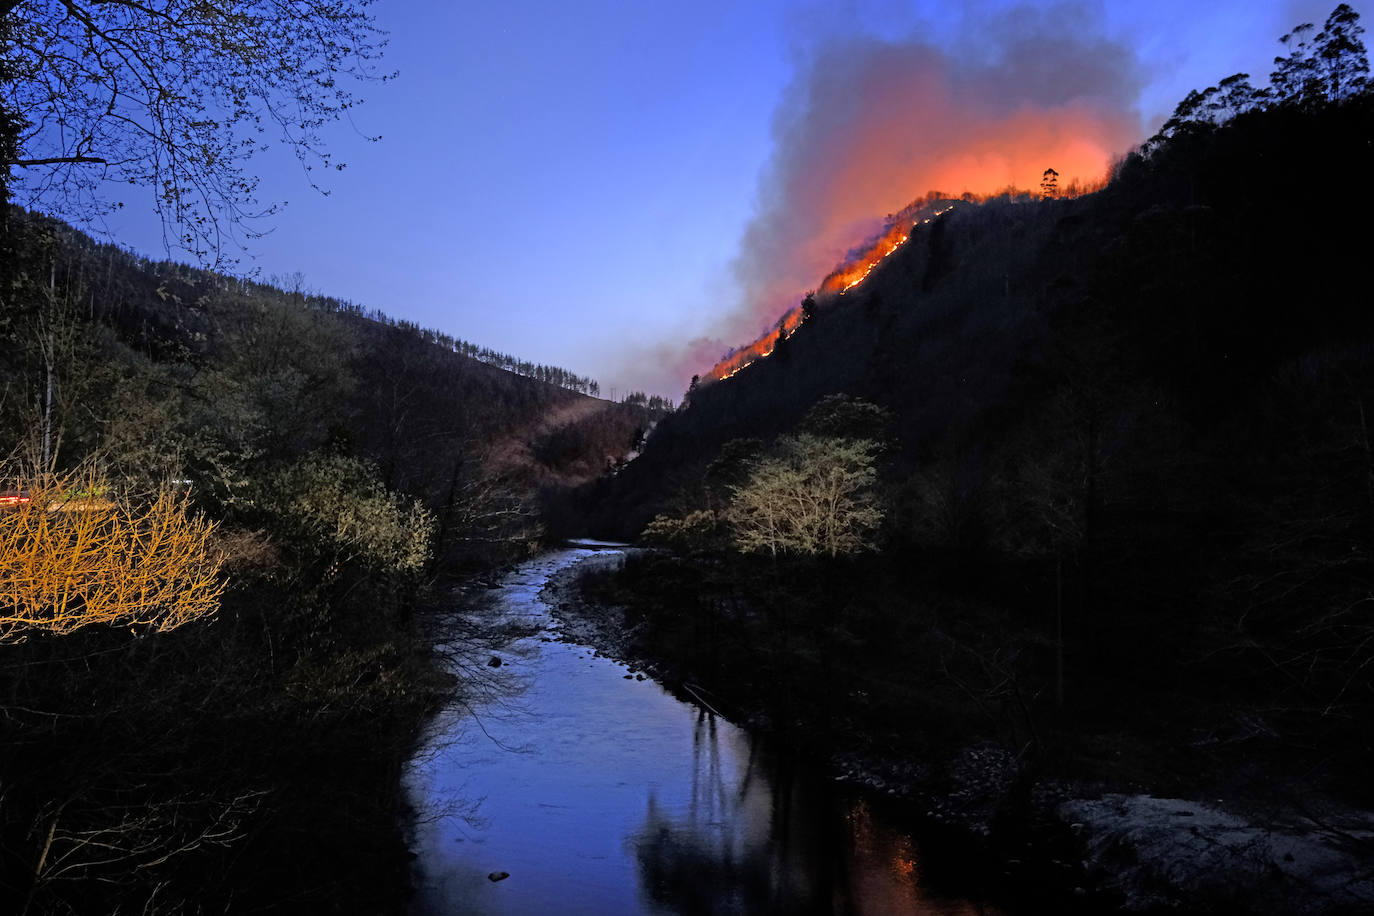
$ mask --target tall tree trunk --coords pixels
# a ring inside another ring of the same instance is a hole
[[[1062,551],[1056,559],[1056,599],[1055,622],[1056,670],[1056,707],[1062,713],[1064,706],[1064,647],[1063,624],[1063,559]]]

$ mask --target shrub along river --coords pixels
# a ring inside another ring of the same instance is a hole
[[[513,570],[477,602],[456,612],[483,626],[528,624],[528,633],[497,648],[455,652],[455,664],[496,674],[498,688],[448,710],[436,720],[425,749],[411,764],[407,785],[420,817],[415,829],[417,913],[537,914],[740,913],[976,914],[999,912],[979,900],[941,892],[929,847],[924,853],[893,802],[834,783],[769,742],[667,692],[663,687],[587,647],[560,640],[558,623],[538,594],[552,574],[600,552],[596,546],[578,546],[542,555]]]

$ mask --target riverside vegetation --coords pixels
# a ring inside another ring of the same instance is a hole
[[[98,228],[124,195],[141,193],[161,219],[166,249],[220,268],[278,209],[259,195],[251,158],[273,147],[295,153],[313,185],[342,168],[323,136],[359,104],[358,90],[390,79],[370,1],[319,4],[74,2],[0,2],[0,548],[0,912],[390,912],[406,906],[407,865],[399,777],[427,714],[442,700],[482,688],[475,671],[450,677],[435,652],[436,582],[486,571],[539,544],[538,490],[584,480],[622,460],[668,403],[636,393],[618,405],[594,399],[596,382],[311,292],[300,275],[270,282],[131,255],[39,212]],[[446,642],[483,635],[443,633]]]
[[[0,786],[0,908],[6,912],[397,911],[404,907],[408,868],[400,774],[428,714],[456,692],[482,690],[478,671],[454,681],[435,654],[437,582],[483,572],[539,546],[538,490],[591,477],[625,456],[656,414],[644,397],[616,405],[471,357],[451,340],[327,298],[132,255],[17,208],[10,212],[5,307],[0,317],[0,452],[11,505],[0,509]]]

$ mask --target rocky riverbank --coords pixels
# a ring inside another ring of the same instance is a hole
[[[924,815],[933,830],[997,859],[1012,909],[1025,900],[1036,910],[1050,905],[1060,912],[1174,912],[1282,914],[1286,913],[1374,913],[1374,815],[1326,801],[1261,807],[1227,801],[1156,797],[1141,785],[1122,786],[1054,778],[1035,771],[1026,759],[993,742],[935,748],[922,759],[884,754],[871,737],[855,733],[855,722],[835,722],[829,732],[787,736],[829,766],[835,777],[902,800]],[[695,700],[712,703],[742,725],[773,730],[763,698],[740,692],[744,680],[702,684],[669,665],[646,637],[644,625],[628,625],[626,609],[585,597],[583,577],[618,569],[626,555],[605,553],[554,575],[541,594],[559,622],[559,636],[622,662]]]

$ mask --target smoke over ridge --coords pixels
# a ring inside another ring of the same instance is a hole
[[[1047,166],[1059,171],[1061,188],[1076,180],[1092,183],[1104,177],[1113,158],[1141,140],[1143,126],[1135,105],[1144,82],[1134,49],[1105,35],[1100,15],[1082,4],[1060,4],[1044,10],[1020,5],[995,14],[967,15],[954,40],[938,41],[926,33],[895,41],[868,37],[824,40],[805,56],[774,115],[774,150],[761,175],[755,214],[744,233],[733,269],[741,296],[735,309],[718,320],[708,335],[652,355],[660,369],[671,364],[683,379],[706,371],[728,346],[748,343],[820,281],[852,247],[879,230],[883,217],[930,190],[990,194],[1012,187],[1034,190]]]

